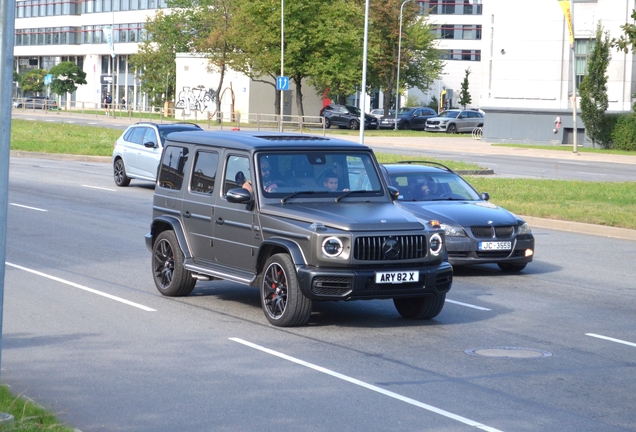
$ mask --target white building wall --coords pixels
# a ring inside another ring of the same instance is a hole
[[[484,2],[483,14],[488,25],[484,27],[482,58],[481,105],[495,108],[520,108],[571,109],[570,98],[572,84],[571,51],[566,21],[561,8],[556,0],[533,0],[533,7],[520,9],[518,3],[507,0],[489,0]],[[574,3],[574,39],[594,39],[597,23],[601,20],[604,29],[610,33],[610,38],[621,36],[620,26],[630,21],[629,16],[634,5],[634,0],[598,0],[598,2]],[[634,91],[634,54],[617,53],[614,49],[608,71],[608,95],[610,103],[608,111],[625,111],[631,109],[631,95]]]

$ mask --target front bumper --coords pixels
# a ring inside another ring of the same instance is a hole
[[[534,255],[534,236],[523,236],[511,239],[512,243],[512,249],[499,251],[478,251],[479,240],[468,237],[456,237],[446,236],[446,244],[449,262],[454,266],[458,266],[478,264],[497,263],[526,264],[532,262]],[[532,255],[526,256],[526,250],[532,250]],[[496,239],[500,241],[503,239]]]
[[[447,124],[432,125],[428,125],[428,123],[425,127],[425,131],[432,132],[446,132],[447,130]]]
[[[417,266],[403,267],[404,270],[419,270],[419,282],[413,283],[389,284],[376,284],[375,279],[375,272],[388,269],[369,268],[339,269],[310,266],[297,266],[297,272],[299,285],[304,295],[313,300],[350,300],[400,298],[417,297],[445,293],[450,290],[452,283],[452,266],[447,262],[417,268]],[[391,270],[399,271],[401,268],[392,268]]]

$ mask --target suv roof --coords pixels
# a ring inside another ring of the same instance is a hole
[[[358,150],[371,148],[361,144],[334,138],[330,138],[313,135],[299,134],[282,134],[270,131],[218,131],[188,132],[173,132],[167,140],[198,145],[211,145],[244,150],[254,149],[261,150],[295,149],[302,150],[308,149],[313,150],[342,149],[349,148]]]

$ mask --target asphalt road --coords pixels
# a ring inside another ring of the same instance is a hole
[[[128,188],[115,188],[108,163],[11,158],[2,353],[2,379],[17,392],[56,412],[62,420],[83,431],[429,431],[499,430],[504,431],[636,431],[636,327],[634,323],[636,304],[636,242],[536,228],[536,259],[519,275],[506,275],[493,266],[458,270],[443,312],[431,322],[411,322],[400,318],[389,300],[317,304],[307,327],[283,329],[270,326],[261,312],[257,290],[221,281],[199,283],[190,297],[175,299],[163,298],[154,287],[150,273],[150,255],[142,240],[150,225],[152,185],[133,181]]]

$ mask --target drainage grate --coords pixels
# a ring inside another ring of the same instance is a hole
[[[466,350],[464,352],[469,355],[481,357],[513,358],[543,358],[552,356],[551,352],[536,349],[515,347],[482,347]]]

